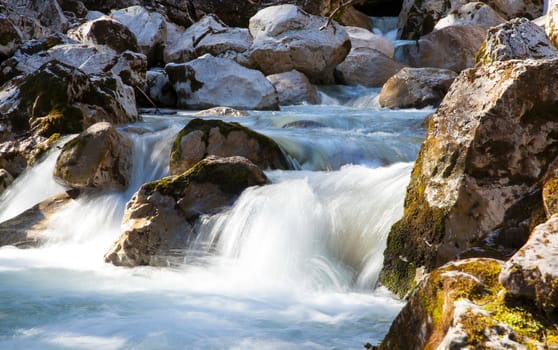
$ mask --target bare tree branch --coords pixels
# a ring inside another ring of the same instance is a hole
[[[333,12],[327,17],[327,21],[324,25],[320,27],[320,31],[323,30],[327,29],[327,27],[332,24],[330,23],[332,22],[334,17],[340,12],[352,5],[359,3],[362,0],[348,0],[344,2],[341,2],[339,6],[333,10]],[[335,32],[335,26],[334,28],[333,26],[334,30]]]

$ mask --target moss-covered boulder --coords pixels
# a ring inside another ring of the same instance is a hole
[[[548,60],[502,61],[462,72],[456,79],[437,111],[430,119],[426,138],[419,153],[407,191],[403,218],[393,226],[388,238],[383,271],[381,279],[383,284],[403,296],[414,287],[416,270],[423,267],[428,271],[458,257],[469,256],[499,256],[511,254],[525,243],[532,227],[544,220],[540,181],[558,154],[558,90],[558,59]]]
[[[213,155],[222,157],[241,156],[246,158],[261,168],[284,169],[289,169],[289,163],[280,147],[271,139],[237,123],[228,123],[218,120],[193,119],[178,134],[172,147],[170,159],[170,174],[176,175],[188,170],[198,162],[208,156]]]
[[[544,30],[536,24],[524,18],[517,18],[510,21],[489,29],[486,39],[483,43],[476,56],[476,62],[482,64],[489,64],[496,61],[501,61],[515,59],[526,59],[530,58],[535,59],[552,58],[558,56],[558,49],[554,47],[548,38]]]
[[[105,188],[126,189],[131,175],[132,159],[132,143],[125,135],[119,134],[115,128],[108,122],[101,122],[93,125],[63,146],[62,150],[57,159],[53,173],[56,180],[69,187],[78,189],[89,188]]]
[[[116,124],[134,121],[139,119],[135,105],[135,95],[129,86],[125,86],[118,77],[106,76],[98,76],[92,79],[81,70],[54,60],[43,64],[37,71],[22,77],[13,79],[2,87],[0,92],[4,98],[0,102],[0,122],[3,126],[0,141],[4,141],[12,135],[30,133],[48,137],[56,133],[67,134],[79,132],[98,121],[106,120]]]
[[[558,216],[552,216],[548,221],[536,227],[533,231],[528,241],[511,259],[507,261],[500,276],[500,280],[507,290],[514,295],[527,298],[533,302],[540,310],[545,312],[548,316],[555,315],[558,310],[558,259],[555,258],[558,256]]]
[[[433,271],[422,279],[406,305],[397,317],[379,348],[383,350],[461,349],[541,349],[558,347],[558,333],[556,320],[541,313],[528,301],[515,297],[506,291],[497,278],[501,270],[501,261],[490,259],[468,259],[445,265]]]
[[[379,98],[379,102],[382,107],[395,108],[421,108],[427,106],[435,106],[439,105],[457,74],[451,70],[432,68],[404,68],[389,78],[382,88]]]
[[[186,249],[193,236],[192,226],[200,215],[214,213],[231,204],[246,187],[262,185],[268,182],[265,174],[255,165],[243,157],[232,157],[226,158],[210,157],[198,163],[188,171],[180,175],[168,177],[144,184],[127,204],[123,220],[124,231],[105,256],[105,261],[117,265],[127,266],[148,265],[164,265],[171,264],[178,251]]]
[[[44,233],[48,228],[49,220],[55,214],[72,202],[78,195],[79,191],[69,191],[46,199],[37,204],[18,215],[10,219],[0,223],[0,246],[12,245],[21,248],[35,247],[46,241]]]

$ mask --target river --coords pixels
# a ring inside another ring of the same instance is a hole
[[[165,176],[168,172],[168,158],[173,137],[193,116],[191,111],[145,111],[143,122],[118,127],[134,142],[133,176],[126,192],[100,191],[84,195],[52,217],[44,234],[49,242],[40,248],[22,250],[12,247],[0,247],[0,349],[158,349],[361,349],[364,343],[379,343],[403,304],[376,284],[389,227],[402,215],[403,200],[412,165],[424,136],[421,122],[432,109],[388,110],[377,106],[378,89],[336,86],[321,88],[322,105],[282,107],[279,111],[250,111],[248,117],[222,119],[238,122],[275,139],[288,154],[298,169],[290,171],[265,171],[273,184],[246,190],[232,207],[221,213],[201,218],[197,239],[178,262],[169,267],[122,268],[103,263],[103,256],[120,234],[120,225],[125,204],[142,183]],[[0,198],[0,222],[5,220],[46,198],[65,190],[50,177],[58,151],[54,149],[44,160],[21,176]]]

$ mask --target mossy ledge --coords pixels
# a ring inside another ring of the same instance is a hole
[[[404,308],[393,323],[379,349],[435,349],[445,340],[450,328],[456,328],[465,335],[460,344],[478,349],[493,348],[487,344],[498,338],[507,338],[530,349],[535,349],[545,345],[558,346],[558,331],[555,317],[551,318],[537,310],[533,303],[527,300],[517,298],[508,293],[500,283],[498,278],[501,270],[501,260],[478,258],[447,264],[433,271],[422,280]],[[457,301],[467,306],[465,312],[458,313],[456,309]]]

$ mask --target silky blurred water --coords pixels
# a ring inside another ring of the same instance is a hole
[[[144,115],[145,122],[119,127],[134,143],[134,168],[130,186],[125,192],[105,191],[86,193],[52,217],[44,234],[49,242],[40,248],[21,250],[11,247],[0,247],[0,349],[360,349],[365,342],[378,343],[403,304],[376,284],[389,227],[401,216],[406,184],[424,132],[419,126],[430,110],[387,110],[377,106],[377,89],[326,87],[321,89],[322,105],[285,107],[276,112],[249,112],[249,117],[221,119],[241,123],[275,139],[299,169],[290,171],[266,171],[273,184],[246,190],[230,209],[200,220],[197,238],[183,255],[183,262],[166,268],[143,267],[123,268],[105,264],[102,257],[120,234],[120,223],[126,203],[142,183],[168,174],[168,155],[175,135],[193,116],[191,111],[179,111],[171,115],[148,110]],[[0,222],[64,189],[52,180],[51,175],[57,154],[55,149],[45,160],[23,175],[0,197]]]

